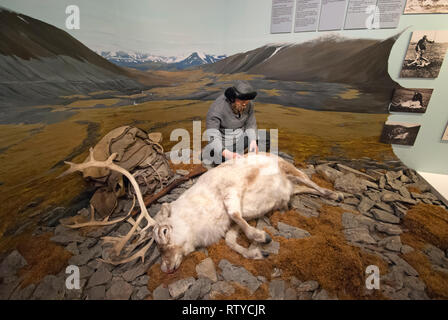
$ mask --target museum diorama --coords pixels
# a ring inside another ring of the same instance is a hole
[[[448,48],[447,0],[249,0],[209,1],[154,0],[114,1],[2,0],[0,6],[0,300],[448,300],[448,201],[442,187],[448,185],[448,148],[447,63],[443,61]],[[442,186],[433,184],[421,171],[439,176]]]

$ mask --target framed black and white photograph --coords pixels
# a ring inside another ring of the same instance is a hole
[[[389,111],[394,112],[425,113],[427,109],[433,90],[434,89],[419,89],[401,88],[397,88],[394,92],[392,100],[389,106]]]
[[[407,0],[404,12],[404,14],[421,14],[442,13],[448,13],[448,0]]]
[[[448,46],[448,31],[444,30],[439,30],[437,31],[414,31],[411,38],[402,66],[400,74],[400,78],[437,78],[445,56]]]
[[[444,132],[442,137],[442,141],[448,141],[448,123],[447,125]]]
[[[421,125],[417,124],[401,122],[394,122],[388,121],[384,125],[380,140],[380,142],[388,144],[394,144],[412,146],[414,145],[416,138],[420,129]]]

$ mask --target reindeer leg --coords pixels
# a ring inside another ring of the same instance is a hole
[[[233,250],[244,256],[245,258],[250,259],[261,259],[265,258],[269,256],[269,253],[266,252],[261,250],[257,247],[252,249],[245,248],[237,243],[238,230],[238,226],[234,226],[226,233],[225,240],[227,245]]]
[[[343,200],[343,193],[337,192],[321,187],[315,183],[304,173],[296,168],[291,164],[285,161],[281,161],[279,164],[282,171],[290,178],[308,187],[315,189],[319,195],[326,197],[333,200]]]
[[[340,192],[333,191],[319,186],[310,179],[304,174],[303,173],[303,177],[296,177],[299,181],[307,186],[312,188],[316,190],[318,194],[322,195],[323,196],[332,200],[339,201],[343,200],[344,198],[343,194]]]
[[[249,225],[246,220],[243,219],[241,211],[241,193],[239,193],[235,190],[229,190],[224,198],[224,204],[226,208],[227,212],[232,220],[240,227],[248,238],[257,242],[264,243],[269,243],[272,239],[265,231],[259,230]]]
[[[312,188],[307,187],[303,186],[294,186],[293,194],[301,194],[305,193],[306,194],[310,194],[321,195],[318,191]]]

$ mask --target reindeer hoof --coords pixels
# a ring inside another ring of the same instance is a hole
[[[339,192],[333,192],[330,197],[331,200],[338,201],[342,201],[344,200],[344,196],[343,193]]]
[[[272,239],[270,235],[266,233],[264,244],[269,244],[272,240]]]
[[[261,250],[263,251],[261,251],[263,258],[267,258],[270,254],[269,252]]]
[[[343,193],[339,192],[337,194],[337,201],[343,201],[344,200],[344,196]]]

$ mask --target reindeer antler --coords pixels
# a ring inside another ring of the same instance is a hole
[[[128,178],[135,190],[140,208],[142,213],[148,222],[148,226],[153,226],[156,222],[152,219],[147,211],[139,186],[133,175],[131,173],[119,166],[114,163],[113,162],[117,155],[116,153],[111,154],[107,160],[103,161],[98,161],[94,159],[93,152],[93,148],[89,148],[89,157],[88,161],[83,163],[77,164],[71,162],[65,161],[63,162],[71,167],[63,173],[56,178],[58,178],[77,171],[82,171],[87,168],[92,167],[99,167],[108,168],[115,171],[121,173]]]
[[[117,165],[113,162],[117,154],[113,153],[106,161],[98,161],[94,159],[93,148],[90,148],[88,161],[83,163],[77,164],[67,161],[63,161],[71,167],[56,178],[58,178],[77,171],[82,171],[87,168],[92,167],[100,167],[107,168],[119,172],[128,178],[134,188],[137,197],[141,212],[135,222],[132,218],[128,218],[128,221],[132,226],[131,230],[123,237],[104,237],[103,240],[106,243],[113,243],[114,245],[113,249],[116,256],[118,257],[126,244],[133,236],[137,231],[140,239],[138,240],[136,244],[130,245],[130,254],[139,245],[148,240],[152,240],[137,252],[131,256],[118,261],[102,261],[114,264],[119,264],[128,262],[141,257],[143,262],[146,251],[151,247],[153,241],[151,232],[146,237],[147,229],[156,224],[155,220],[151,218],[147,210],[138,184],[133,175],[123,168]],[[134,198],[133,205],[126,216],[109,222],[107,218],[102,221],[96,221],[94,218],[94,208],[91,207],[91,221],[83,223],[78,223],[71,225],[67,225],[67,227],[74,228],[78,228],[88,226],[108,225],[122,221],[127,218],[132,211],[135,203],[135,196]],[[144,217],[147,221],[146,226],[142,229],[139,227]]]

